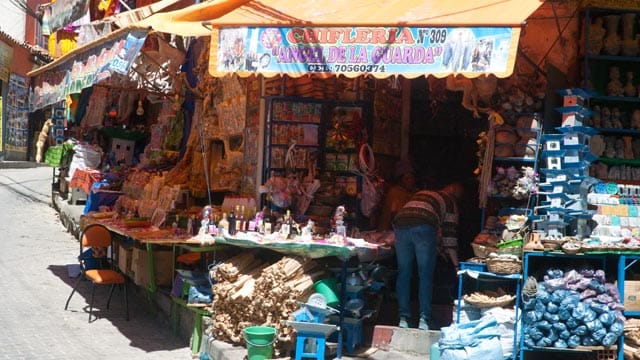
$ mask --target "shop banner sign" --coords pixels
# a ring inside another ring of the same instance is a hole
[[[42,33],[45,35],[49,35],[85,16],[89,13],[90,0],[58,0],[48,5],[42,7],[43,14],[42,21]]]
[[[9,150],[16,152],[27,152],[28,136],[29,132],[28,125],[28,112],[27,99],[28,89],[25,77],[14,73],[11,73],[9,78],[5,112],[6,112],[7,122],[6,126],[7,136],[5,147]]]
[[[103,43],[76,56],[73,61],[66,62],[55,68],[36,75],[33,89],[30,94],[30,101],[31,111],[62,101],[70,94],[79,93],[84,89],[110,77],[114,72],[126,75],[139,52],[148,34],[148,30],[134,30]]]
[[[9,79],[9,75],[11,70],[11,66],[13,61],[13,47],[9,45],[2,41],[0,41],[0,80],[7,82]]]
[[[233,72],[243,75],[258,73],[266,75],[287,73],[299,76],[305,74],[341,74],[353,76],[368,74],[381,78],[393,75],[404,75],[410,77],[431,74],[442,76],[452,73],[497,74],[511,73],[514,64],[508,60],[517,47],[519,32],[510,27],[311,27],[248,27],[215,29],[212,35],[210,73],[215,76]]]

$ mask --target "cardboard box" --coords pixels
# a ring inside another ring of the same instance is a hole
[[[173,279],[172,269],[173,263],[173,252],[170,250],[161,250],[155,249],[153,253],[155,280],[156,286],[171,286]],[[133,248],[131,266],[134,281],[138,286],[148,287],[150,283],[150,273],[148,264],[147,253],[146,249]]]
[[[636,311],[640,310],[640,281],[629,280],[625,280],[624,285],[624,292],[623,303],[626,311]]]
[[[133,249],[124,247],[121,244],[118,248],[118,256],[117,261],[118,267],[120,271],[129,276],[133,275],[131,266]]]

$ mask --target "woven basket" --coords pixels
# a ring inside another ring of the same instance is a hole
[[[490,253],[495,252],[497,251],[497,247],[494,247],[480,244],[472,243],[471,244],[475,257],[482,258],[484,258],[483,259],[488,257]]]
[[[508,259],[492,258],[486,259],[486,262],[488,271],[493,273],[500,274],[514,274],[522,272],[522,261],[518,260]]]
[[[497,298],[487,297],[481,300],[476,298],[475,299],[469,295],[463,295],[463,299],[465,303],[479,308],[500,307],[506,306],[512,304],[515,299],[515,295],[509,296],[502,296]]]

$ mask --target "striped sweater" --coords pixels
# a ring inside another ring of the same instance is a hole
[[[398,212],[394,218],[393,223],[395,227],[407,227],[424,224],[428,224],[437,228],[441,234],[439,245],[443,247],[457,247],[458,210],[455,199],[446,192],[424,190],[416,193],[410,199]]]

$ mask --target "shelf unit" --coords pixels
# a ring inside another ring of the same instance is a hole
[[[456,323],[460,323],[461,302],[466,289],[463,285],[465,279],[469,279],[474,280],[477,289],[481,283],[488,284],[492,287],[497,287],[503,283],[515,285],[515,313],[513,349],[512,354],[509,358],[516,360],[518,352],[518,323],[520,307],[522,276],[520,273],[514,274],[497,274],[485,271],[478,271],[477,264],[461,262],[458,274],[458,288],[456,310]]]
[[[480,186],[487,190],[486,200],[481,202],[482,213],[481,216],[481,231],[486,232],[496,232],[485,229],[486,222],[488,215],[507,215],[506,213],[510,211],[514,211],[518,213],[526,209],[530,210],[535,202],[535,194],[531,193],[525,197],[519,198],[501,193],[490,193],[488,190],[497,177],[497,170],[499,167],[503,169],[513,167],[519,172],[519,176],[522,176],[522,167],[530,167],[536,174],[538,167],[540,141],[542,134],[542,120],[535,114],[520,114],[521,117],[531,117],[531,127],[507,127],[502,125],[496,126],[492,126],[489,130],[490,134],[489,137],[496,140],[490,140],[488,146],[493,146],[494,150],[507,143],[501,142],[497,139],[497,133],[504,131],[512,132],[519,137],[517,144],[513,144],[515,153],[528,153],[524,156],[496,156],[492,157],[490,165],[482,170],[488,171],[492,176],[483,176]],[[520,150],[515,148],[520,146]]]
[[[589,7],[585,12],[585,34],[584,81],[590,93],[588,105],[595,112],[592,126],[598,129],[605,145],[604,153],[599,153],[599,164],[591,171],[596,173],[596,177],[620,180],[632,180],[640,176],[640,74],[637,70],[640,63],[640,53],[636,37],[640,32],[636,24],[640,16],[640,11],[622,9]],[[619,76],[618,81],[612,81],[611,75],[616,69]],[[616,49],[615,42],[607,39],[617,38],[620,46]],[[603,27],[598,27],[596,23],[602,19]]]
[[[354,171],[357,167],[359,145],[363,142],[371,140],[371,105],[365,101],[345,102],[311,98],[271,96],[265,98],[267,106],[264,137],[264,157],[261,171],[265,182],[273,175],[285,177],[295,175],[300,180],[312,171],[316,172],[316,178],[331,179],[331,185],[340,192],[340,204],[346,205],[348,214],[356,214],[346,221],[360,223],[362,217],[359,210],[362,187],[362,179]],[[326,204],[319,204],[314,200],[308,208],[312,209],[314,205],[327,206]]]
[[[525,252],[523,258],[523,270],[522,277],[527,280],[531,275],[539,281],[543,278],[541,275],[542,271],[531,271],[536,269],[531,263],[540,262],[543,270],[545,263],[548,269],[552,267],[559,268],[566,267],[567,263],[574,265],[584,266],[586,264],[597,265],[606,272],[607,266],[607,254],[568,254],[560,252]],[[598,346],[588,347],[582,346],[572,349],[568,349],[549,347],[530,347],[525,344],[524,337],[526,329],[524,321],[521,318],[520,323],[520,360],[524,360],[525,353],[530,352],[581,352],[590,353],[598,351],[611,351],[611,348],[607,348],[603,346]],[[617,342],[617,356],[619,360],[623,360],[623,337],[621,336]],[[620,270],[618,270],[618,280],[620,277]]]

